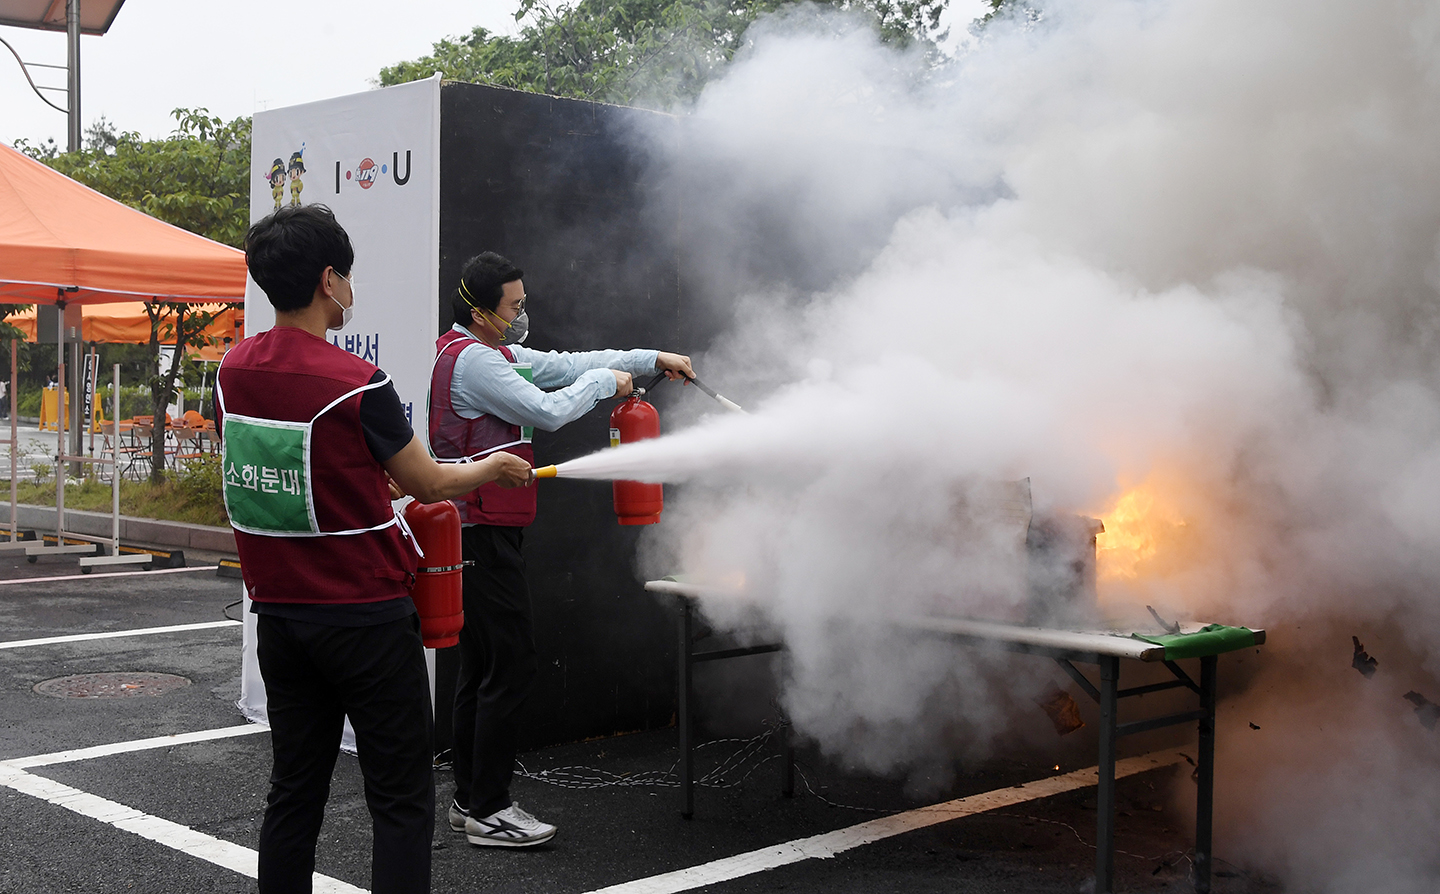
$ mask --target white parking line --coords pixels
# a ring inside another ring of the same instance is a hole
[[[12,789],[108,824],[252,878],[258,876],[258,855],[256,851],[214,838],[181,825],[146,814],[121,804],[9,766],[0,766],[0,784]]]
[[[589,894],[675,894],[761,872],[810,859],[827,859],[856,847],[948,821],[1096,785],[1098,780],[1098,768],[1092,767],[1020,785],[970,796],[873,820],[846,828],[737,855],[697,866],[603,888]],[[1155,752],[1117,762],[1115,776],[1119,778],[1178,763],[1186,759],[1178,753]]]
[[[1092,767],[1007,788],[982,793],[881,818],[826,833],[728,857],[705,864],[603,888],[588,894],[676,894],[812,859],[827,859],[854,848],[952,820],[1093,786],[1098,781],[1098,768]],[[132,833],[251,878],[258,876],[258,852],[25,771],[37,767],[266,732],[264,725],[250,724],[164,736],[0,761],[0,785]],[[1157,752],[1117,761],[1116,779],[1179,763],[1186,759],[1179,752]],[[316,872],[313,889],[324,894],[369,894],[363,889]]]
[[[159,737],[23,758],[0,762],[0,785],[110,825],[186,854],[251,878],[258,877],[258,853],[254,850],[202,833],[190,828],[28,772],[24,768],[81,760],[110,755],[269,731],[265,726],[249,724],[172,736]],[[369,894],[366,890],[316,872],[313,877],[313,890],[325,894]]]
[[[210,566],[190,566],[179,568],[160,569],[149,571],[117,572],[103,573],[99,575],[89,574],[64,575],[60,576],[25,578],[0,581],[0,586],[11,586],[44,583],[62,581],[107,579],[125,576],[149,576],[176,573],[204,571],[216,571],[217,566]]]
[[[109,744],[0,761],[0,765],[24,769],[85,760],[120,754],[213,740],[236,737],[268,732],[269,728],[265,724],[248,724]]]
[[[178,632],[236,626],[241,626],[242,622],[229,620],[126,630],[80,634],[0,642],[0,650],[36,646],[104,639]]]

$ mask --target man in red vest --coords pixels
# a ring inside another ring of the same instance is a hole
[[[469,465],[437,465],[413,433],[387,374],[326,340],[326,330],[343,328],[354,312],[353,251],[347,234],[324,205],[286,206],[251,227],[245,241],[249,272],[276,309],[275,327],[245,339],[228,353],[216,377],[217,423],[224,428],[223,490],[257,624],[258,661],[266,689],[273,758],[270,792],[259,840],[258,876],[261,894],[310,892],[317,840],[346,715],[352,721],[374,832],[371,890],[378,894],[429,892],[433,824],[432,717],[426,664],[411,590],[418,560],[392,509],[387,475],[421,501],[434,502],[468,493],[483,485],[521,486],[530,481],[529,463],[503,452]]]
[[[432,452],[444,463],[509,451],[532,463],[531,433],[535,426],[551,432],[585,414],[602,399],[630,394],[633,375],[664,371],[673,379],[694,375],[688,356],[650,350],[569,353],[537,351],[520,346],[529,331],[522,271],[498,254],[487,252],[466,261],[453,302],[454,326],[438,340],[430,393],[429,432]],[[447,814],[451,827],[476,845],[523,847],[545,842],[555,835],[555,826],[537,820],[512,801],[509,790],[516,753],[518,712],[534,683],[537,667],[522,546],[523,531],[536,515],[536,488],[503,491],[487,484],[459,500],[465,558],[470,562],[463,572],[465,625],[460,636],[460,666],[455,700],[453,760],[457,792]]]

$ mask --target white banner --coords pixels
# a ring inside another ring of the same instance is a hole
[[[333,344],[374,363],[390,374],[416,434],[426,442],[426,400],[438,326],[440,82],[437,78],[324,101],[256,113],[253,120],[251,222],[256,222],[283,204],[324,204],[331,208],[351,239],[356,256],[352,274],[357,296],[354,318],[344,331],[328,333]],[[265,721],[265,693],[255,656],[254,623],[247,601],[243,642],[241,710],[252,720]],[[274,325],[274,309],[253,280],[247,280],[246,329],[252,335]],[[347,722],[343,747],[353,751],[353,734]]]
[[[377,365],[390,374],[417,435],[426,440],[425,406],[438,323],[439,203],[439,79],[432,79],[313,103],[256,113],[253,121],[251,218],[252,224],[285,204],[325,204],[349,234],[357,256],[352,273],[357,295],[354,318],[344,331],[328,333],[332,343]],[[247,282],[246,329],[253,334],[274,325],[273,309],[254,281]]]

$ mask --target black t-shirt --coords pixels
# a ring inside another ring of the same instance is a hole
[[[407,446],[414,436],[412,428],[392,382],[381,387],[369,390],[361,395],[360,418],[365,439],[370,451],[377,462],[383,464]],[[369,382],[373,383],[384,379],[386,375],[383,370],[378,370]]]
[[[352,604],[320,604],[251,602],[251,612],[331,626],[349,627],[370,626],[397,620],[414,613],[415,608],[409,596],[377,602]],[[401,451],[415,436],[392,382],[383,386],[366,391],[361,396],[360,419],[366,444],[376,461],[383,464]],[[369,382],[382,381],[387,374],[378,369]]]

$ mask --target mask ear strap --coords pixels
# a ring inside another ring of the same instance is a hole
[[[494,312],[476,305],[463,279],[461,279],[459,287],[464,302],[475,312],[480,313],[487,324],[496,330],[497,334],[503,335],[506,329],[510,328],[511,324],[507,323]],[[484,318],[486,314],[505,324],[505,328],[497,328],[494,323]]]
[[[503,335],[505,331],[512,327],[514,323],[508,323],[501,318],[497,314],[492,311],[486,310],[482,310],[481,312],[490,316],[503,325],[504,328],[496,327],[494,323],[488,324],[496,329],[497,334]]]

